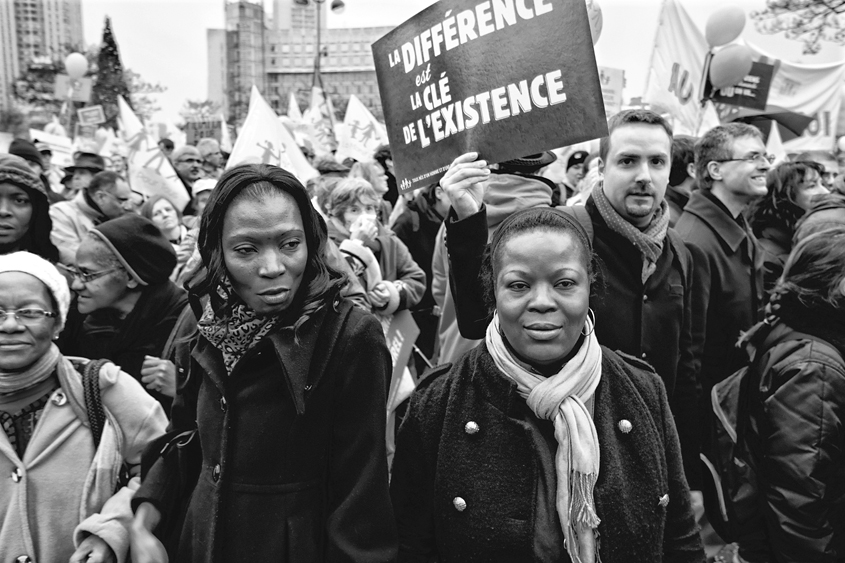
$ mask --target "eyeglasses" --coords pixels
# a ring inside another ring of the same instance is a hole
[[[0,323],[4,323],[8,316],[13,316],[17,322],[26,326],[35,325],[45,318],[54,318],[58,316],[55,312],[34,308],[27,308],[10,311],[0,309]]]
[[[83,283],[89,283],[110,273],[123,269],[118,266],[105,270],[97,272],[83,272],[73,267],[58,264],[59,268],[65,271],[74,279],[78,279]]]
[[[766,161],[770,164],[774,163],[776,156],[772,154],[758,153],[753,153],[745,157],[716,160],[713,161],[718,162],[723,162],[742,161],[750,163],[756,162],[762,159]]]

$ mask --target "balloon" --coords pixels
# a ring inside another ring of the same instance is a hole
[[[841,152],[845,152],[845,136],[841,137],[837,140],[837,149]]]
[[[597,43],[601,34],[603,25],[603,17],[601,8],[596,0],[586,0],[586,2],[593,46]]]
[[[79,53],[71,53],[66,58],[64,62],[66,71],[70,78],[77,80],[85,76],[88,70],[88,62],[85,56]]]
[[[711,61],[709,72],[712,85],[714,89],[719,89],[737,84],[750,72],[753,63],[752,54],[749,48],[743,45],[734,44],[726,47],[715,53]]]
[[[728,6],[718,10],[711,15],[706,24],[705,35],[708,44],[712,47],[724,45],[733,41],[740,35],[744,28],[746,21],[745,11],[741,8],[736,6]]]

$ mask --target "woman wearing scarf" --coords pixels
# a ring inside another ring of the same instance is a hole
[[[62,355],[54,342],[66,319],[71,296],[64,277],[48,261],[24,251],[0,256],[0,459],[0,561],[89,562],[128,562],[129,531],[124,525],[131,516],[130,498],[138,485],[137,477],[114,493],[124,461],[135,474],[144,448],[165,430],[166,418],[160,406],[138,383],[111,363],[104,365],[97,377],[106,420],[97,446],[88,414],[81,377],[70,360]]]
[[[400,561],[427,561],[434,556],[441,562],[550,562],[594,563],[633,562],[704,562],[704,557],[684,477],[677,435],[662,382],[647,364],[599,346],[588,304],[594,272],[590,240],[578,222],[559,210],[537,208],[518,212],[504,221],[491,240],[483,274],[495,312],[484,341],[442,375],[432,374],[413,397],[398,437],[390,487],[400,535]]]
[[[66,269],[72,277],[71,289],[77,294],[70,312],[67,326],[58,344],[64,353],[91,358],[107,358],[144,384],[154,397],[167,407],[175,393],[175,371],[173,364],[162,358],[165,345],[178,317],[187,305],[187,293],[168,279],[176,265],[176,256],[171,245],[152,222],[135,214],[127,214],[96,226],[83,240],[77,251],[75,266]]]
[[[840,225],[813,234],[797,242],[786,262],[782,275],[772,292],[771,304],[776,313],[754,327],[743,339],[752,359],[741,394],[737,425],[743,456],[756,474],[756,513],[742,524],[739,539],[741,560],[775,562],[842,561],[845,556],[845,394],[845,227]],[[755,490],[744,484],[743,491]]]
[[[345,277],[328,265],[325,257],[326,231],[303,186],[288,172],[269,165],[243,165],[227,170],[212,193],[201,220],[198,242],[203,266],[187,284],[199,321],[196,335],[175,340],[180,389],[173,404],[171,429],[175,432],[196,430],[200,451],[194,464],[174,468],[165,455],[152,466],[137,497],[133,542],[135,561],[163,561],[164,548],[150,531],[166,541],[171,561],[206,563],[239,561],[354,562],[393,561],[396,553],[395,527],[389,498],[385,435],[386,382],[390,372],[390,358],[378,320],[339,296]],[[179,498],[175,495],[189,470],[199,472],[195,487]],[[189,496],[184,522],[174,536],[169,523],[180,518],[178,502]]]

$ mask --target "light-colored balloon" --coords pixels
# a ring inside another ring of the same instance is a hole
[[[837,149],[841,152],[845,152],[845,136],[841,136],[837,141]]]
[[[714,54],[711,63],[709,72],[712,85],[714,89],[718,89],[738,84],[750,72],[753,62],[752,53],[749,48],[743,45],[729,45]]]
[[[746,21],[746,16],[743,9],[737,6],[727,6],[718,10],[711,15],[706,23],[705,36],[708,43],[711,47],[715,47],[727,44],[735,40],[743,31]]]
[[[603,17],[601,8],[597,0],[586,0],[586,2],[593,46],[597,43],[601,34],[603,26]]]
[[[73,79],[80,79],[85,76],[88,70],[88,62],[85,56],[79,53],[70,53],[64,61],[66,73]]]

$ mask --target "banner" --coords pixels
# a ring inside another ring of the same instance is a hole
[[[356,96],[351,95],[348,103],[344,121],[340,128],[339,144],[335,159],[342,162],[346,157],[351,157],[359,161],[365,161],[372,160],[376,148],[382,144],[388,143],[386,128],[372,114]]]
[[[437,182],[456,156],[469,151],[478,151],[482,159],[497,162],[607,135],[606,122],[586,6],[583,0],[440,0],[395,29],[373,45],[374,60],[397,180],[403,192]]]
[[[238,136],[227,163],[227,169],[239,164],[250,163],[262,163],[275,165],[287,170],[297,177],[303,184],[309,179],[320,175],[309,163],[297,145],[292,135],[260,94],[257,87],[253,86],[247,116]]]
[[[623,103],[623,92],[625,80],[624,75],[624,70],[599,66],[599,74],[605,111],[605,113],[608,119],[613,115],[621,111]]]
[[[149,197],[162,194],[181,210],[185,208],[190,200],[189,195],[170,162],[157,146],[157,140],[149,136],[147,131],[123,97],[118,97],[120,130],[124,140],[128,146],[128,156],[129,182],[132,189]]]
[[[720,103],[760,110],[765,110],[768,101],[769,93],[774,71],[774,65],[758,62],[753,62],[751,71],[739,84],[717,90],[710,98],[716,103]]]
[[[695,135],[701,118],[700,91],[704,60],[709,48],[703,33],[680,4],[675,0],[665,0],[660,17],[643,101],[651,105],[654,110],[662,114],[672,122],[675,134]]]
[[[185,124],[186,141],[188,145],[196,145],[198,141],[204,138],[213,138],[220,143],[222,139],[222,126],[223,120],[218,117],[203,119],[189,119]]]

